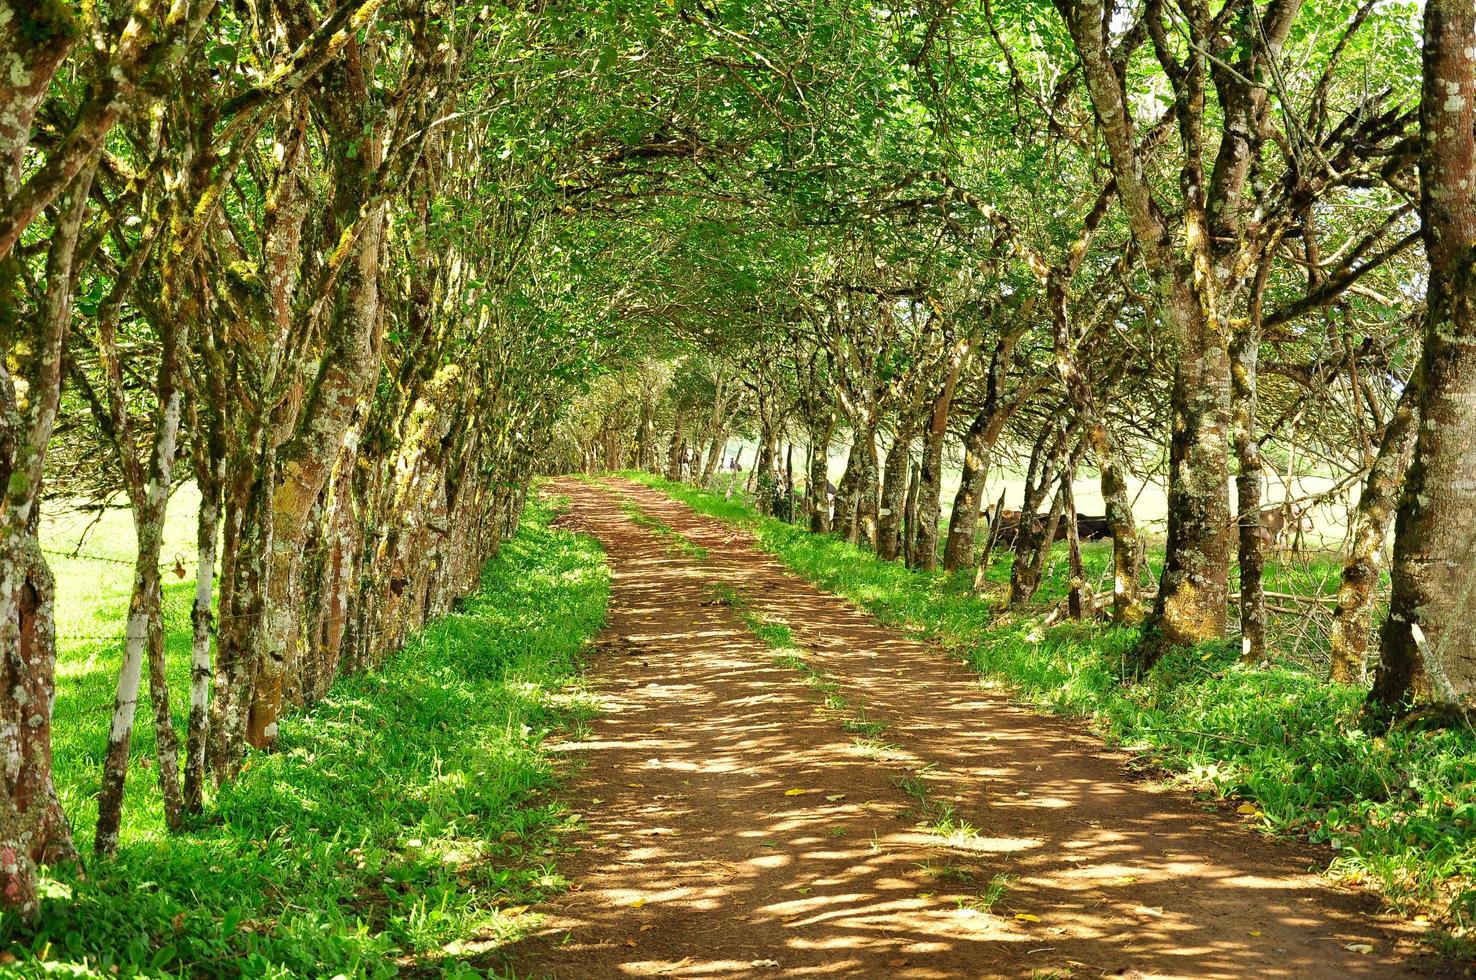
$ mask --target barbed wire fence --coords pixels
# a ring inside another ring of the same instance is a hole
[[[52,725],[75,723],[80,720],[111,715],[115,709],[113,686],[108,683],[99,685],[79,685],[69,690],[59,688],[52,714]],[[80,653],[78,646],[94,644],[84,664],[88,669],[110,653],[121,657],[126,639],[126,609],[115,630],[85,632],[57,623],[56,639],[59,657],[67,653]],[[173,595],[168,588],[163,590],[162,606],[166,644],[175,633],[189,640],[193,634],[194,591]],[[383,646],[385,641],[406,639],[412,634],[397,624],[382,624],[369,632],[365,641],[379,664],[396,652]],[[110,566],[136,567],[135,561],[110,556],[43,548],[46,555]],[[262,611],[238,614],[220,614],[212,608],[210,626],[213,649],[216,642],[216,628],[219,623],[232,620],[265,618]],[[177,569],[183,565],[183,556],[160,564],[161,570]],[[193,582],[195,567],[186,566],[188,571],[179,580]],[[395,707],[412,708],[415,702],[408,697]],[[171,700],[181,691],[188,691],[188,685],[174,685],[179,691],[171,690]],[[116,666],[111,659],[106,663]]]

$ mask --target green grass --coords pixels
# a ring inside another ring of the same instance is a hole
[[[346,677],[312,710],[283,720],[279,752],[251,757],[241,777],[216,794],[199,824],[173,836],[162,832],[152,771],[134,766],[119,856],[78,878],[71,869],[55,869],[38,927],[0,921],[0,945],[20,961],[4,969],[9,975],[190,976],[388,976],[405,969],[435,975],[471,974],[459,961],[526,931],[535,919],[512,908],[562,888],[555,864],[562,835],[577,819],[548,796],[557,774],[542,744],[549,732],[592,711],[577,685],[580,649],[603,621],[609,578],[596,543],[550,528],[551,508],[534,502],[516,536],[485,570],[483,587],[458,610],[419,633],[378,675]],[[63,613],[56,774],[83,847],[90,845],[98,767],[106,738],[107,714],[85,709],[109,698],[117,645],[79,637],[122,627],[127,571],[122,585],[96,589]],[[188,653],[187,583],[171,589],[168,618],[177,725],[184,722],[183,671]],[[134,756],[151,753],[150,725],[139,726]]]
[[[131,518],[126,507],[107,510],[90,527],[88,514],[60,510],[42,525],[41,538],[57,582],[56,624],[58,637],[57,694],[54,710],[53,747],[57,791],[74,826],[79,846],[90,851],[96,820],[96,799],[123,645],[123,626],[129,600],[135,542]],[[191,633],[189,618],[194,589],[194,516],[198,498],[190,486],[174,494],[161,557],[170,568],[164,572],[164,607],[169,685],[174,716],[182,721],[187,716]],[[131,747],[134,765],[128,779],[122,843],[154,838],[163,833],[162,807],[154,769],[141,769],[137,763],[152,759],[155,753],[152,709],[145,690],[138,708]],[[181,579],[172,569],[177,560],[187,574]]]
[[[1207,795],[1253,800],[1266,830],[1307,836],[1338,849],[1331,872],[1348,880],[1369,882],[1404,912],[1427,914],[1456,937],[1470,933],[1476,918],[1476,735],[1467,730],[1424,732],[1402,730],[1372,737],[1359,727],[1363,690],[1333,684],[1292,657],[1259,668],[1243,665],[1229,642],[1173,653],[1135,684],[1124,681],[1124,663],[1138,633],[1105,625],[1066,623],[1045,629],[1038,614],[1006,615],[970,591],[971,575],[917,572],[875,558],[843,542],[758,516],[745,504],[634,472],[629,475],[690,505],[699,512],[752,530],[761,546],[818,586],[851,599],[884,622],[922,635],[963,659],[986,677],[1006,683],[1017,697],[1063,714],[1084,717],[1109,741],[1125,745]],[[1290,590],[1328,581],[1322,573],[1275,570],[1267,587]],[[1047,576],[1040,601],[1050,602],[1064,593],[1064,575]],[[990,582],[1007,581],[1008,567],[1001,557],[988,572]],[[1099,569],[1109,556],[1096,546],[1087,553]]]
[[[976,896],[957,900],[956,904],[959,909],[966,909],[983,914],[993,914],[994,907],[1008,892],[1010,883],[1013,879],[1010,875],[1001,873],[994,874],[985,889]]]
[[[837,716],[842,730],[857,737],[857,743],[881,752],[887,748],[878,740],[891,727],[888,721],[871,715],[859,697],[848,693],[824,671],[805,659],[803,649],[798,646],[791,629],[786,623],[750,612],[744,612],[743,620],[750,632],[773,651],[776,665],[799,672],[805,677],[806,683],[820,695],[824,708]],[[727,586],[715,584],[714,589],[726,604],[743,608],[747,601]]]
[[[708,559],[708,550],[696,544],[658,518],[648,514],[634,501],[622,495],[621,509],[635,525],[651,531],[666,540],[669,546],[686,556],[701,560]],[[609,488],[618,493],[618,488]]]

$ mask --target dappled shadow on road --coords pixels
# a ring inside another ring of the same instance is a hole
[[[800,582],[724,527],[633,483],[618,489],[709,552],[704,559],[681,553],[667,538],[635,526],[612,491],[568,480],[557,487],[574,501],[568,520],[606,545],[614,576],[609,622],[591,667],[605,710],[586,735],[556,748],[583,765],[571,799],[588,824],[583,851],[565,866],[577,889],[541,909],[549,918],[542,934],[508,951],[518,975],[572,977],[647,975],[837,974],[900,977],[1088,976],[1297,977],[1404,976],[1441,971],[1438,962],[1414,960],[1412,937],[1378,916],[1371,896],[1335,890],[1306,871],[1323,856],[1247,833],[1230,818],[1135,779],[1120,758],[1058,719],[1045,718],[987,693],[967,669]],[[750,608],[789,625],[807,662],[884,728],[871,742],[846,731],[835,712],[818,710],[815,689],[751,633],[718,584],[742,594]]]

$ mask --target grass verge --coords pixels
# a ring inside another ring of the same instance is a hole
[[[1428,917],[1444,928],[1446,938],[1470,941],[1476,919],[1476,733],[1399,731],[1372,738],[1358,727],[1363,691],[1335,684],[1291,662],[1256,668],[1243,665],[1230,642],[1170,654],[1135,685],[1122,682],[1124,657],[1138,636],[1132,630],[1069,622],[1044,629],[1038,615],[1005,615],[969,591],[972,575],[916,572],[872,556],[837,539],[759,516],[743,503],[645,474],[626,474],[691,506],[697,512],[750,530],[762,547],[810,582],[859,604],[883,622],[917,633],[967,661],[984,676],[1007,683],[1015,696],[1060,713],[1088,718],[1107,740],[1130,748],[1207,796],[1246,799],[1242,817],[1274,832],[1299,834],[1335,847],[1334,877],[1374,885],[1405,914]]]
[[[820,695],[823,708],[836,717],[842,729],[855,737],[857,748],[877,758],[886,758],[895,748],[880,740],[890,726],[887,720],[871,715],[858,695],[846,693],[831,676],[805,659],[805,651],[796,643],[790,626],[785,622],[747,610],[746,600],[730,587],[717,582],[714,586],[717,603],[743,609],[742,620],[751,633],[773,651],[776,665],[799,672],[805,678],[806,684]]]
[[[518,907],[563,887],[553,861],[571,817],[546,795],[556,776],[542,743],[549,732],[590,713],[577,684],[580,650],[603,621],[609,579],[597,543],[549,527],[553,510],[535,501],[516,535],[484,572],[483,587],[455,612],[423,630],[377,675],[346,677],[312,710],[283,721],[278,753],[253,756],[239,779],[219,792],[199,826],[168,837],[156,829],[157,811],[131,799],[120,855],[82,878],[59,868],[37,927],[0,921],[6,975],[239,977],[441,975],[482,975],[461,962],[525,932],[535,921]],[[58,766],[67,794],[83,796],[90,770],[84,761]],[[107,718],[102,717],[91,737],[78,743],[105,745]],[[146,796],[151,773],[135,771],[132,778]],[[64,663],[77,665],[77,651],[62,649]],[[76,688],[81,670],[62,678]]]
[[[602,484],[621,496],[621,509],[634,524],[656,534],[665,540],[670,548],[682,554],[700,561],[709,558],[707,549],[699,546],[658,518],[649,514],[636,502],[623,494],[617,488]]]

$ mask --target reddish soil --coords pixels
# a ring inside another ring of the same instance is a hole
[[[1243,819],[1144,780],[1116,753],[1066,721],[1041,715],[990,692],[968,668],[804,583],[729,528],[639,485],[613,480],[608,488],[562,480],[555,489],[573,500],[564,525],[596,535],[607,550],[614,577],[608,621],[589,668],[604,709],[585,736],[557,747],[580,766],[568,799],[588,824],[581,852],[562,864],[575,889],[541,907],[546,927],[510,950],[510,968],[520,977],[827,975],[894,977],[1388,977],[1456,975],[1458,967],[1420,954],[1417,929],[1380,914],[1376,896],[1337,887],[1315,874],[1331,853],[1254,834]],[[745,612],[788,623],[808,665],[824,673],[850,705],[849,713],[828,708],[803,671],[785,665],[745,626]],[[667,537],[636,525],[621,507],[627,499],[709,552],[705,559],[687,555]],[[859,709],[886,726],[869,749],[843,723]],[[937,817],[949,813],[967,832],[940,835]],[[747,600],[742,608],[722,602],[719,584]]]

